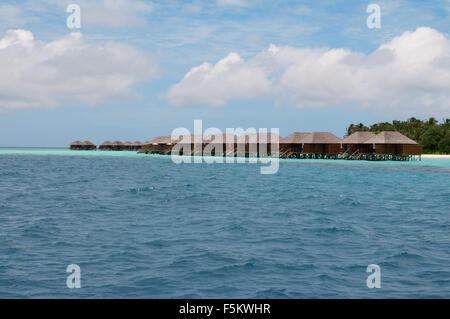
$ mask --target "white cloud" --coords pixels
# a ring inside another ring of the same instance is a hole
[[[157,68],[150,58],[143,53],[127,44],[110,42],[102,45],[84,40],[81,33],[75,32],[64,38],[48,42],[37,41],[31,32],[24,30],[9,30],[0,41],[0,109],[35,108],[56,107],[63,104],[86,103],[90,105],[95,105],[110,100],[125,99],[137,96],[133,91],[131,87],[142,81],[150,79],[157,75]]]
[[[221,106],[234,99],[247,99],[273,96],[281,103],[286,103],[301,107],[314,107],[346,105],[358,108],[370,108],[376,110],[407,114],[412,113],[417,114],[450,115],[450,40],[443,34],[431,28],[423,27],[411,32],[406,32],[380,47],[369,55],[342,48],[334,49],[315,49],[272,46],[246,61],[234,53],[213,66],[207,63],[191,69],[181,81],[170,88],[165,96],[171,104],[183,106],[210,104],[214,106]]]
[[[235,53],[230,53],[228,56],[213,65],[206,63],[192,69],[186,74],[181,82],[173,86],[166,95],[172,104],[178,105],[195,104],[210,104],[213,106],[220,106],[225,104],[231,95],[232,98],[255,98],[266,95],[270,92],[271,84],[266,75],[258,66],[254,66],[250,63],[246,63]]]

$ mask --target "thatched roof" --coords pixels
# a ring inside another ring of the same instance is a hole
[[[133,143],[129,142],[131,141],[127,141],[123,143],[123,145],[128,146],[133,146]]]
[[[85,142],[82,142],[78,140],[73,142],[69,145],[74,146],[84,146],[85,144]]]
[[[172,140],[170,135],[166,136],[159,136],[152,139],[151,140],[144,143],[143,143],[144,145],[155,144],[164,144],[175,143],[176,141],[177,140]]]
[[[180,144],[189,143],[190,140],[191,145],[192,144],[198,142],[196,141],[201,141],[202,143],[204,139],[203,135],[197,135],[192,134],[188,135],[183,135],[178,137],[180,138],[171,142],[174,143],[182,143]]]
[[[221,134],[214,134],[204,137],[204,142],[209,143],[220,143],[225,144],[225,143],[229,144],[233,144],[236,143],[237,139],[237,136],[233,134],[227,134],[223,133]]]
[[[280,143],[289,144],[297,144],[302,143],[301,141],[305,138],[312,133],[300,132],[295,132],[285,137],[287,138],[282,138],[280,139]]]
[[[84,141],[84,145],[95,146],[96,146],[96,145],[92,143],[93,142],[86,140],[88,141]]]
[[[365,142],[376,135],[371,132],[361,131],[357,131],[359,132],[355,132],[352,134],[343,139],[342,142],[344,144],[361,144]]]
[[[362,144],[418,144],[415,141],[396,131],[384,131],[369,139]]]
[[[149,141],[150,144],[163,144],[170,143],[171,139],[171,137],[169,136],[159,136],[154,138]]]
[[[301,143],[308,144],[339,144],[343,141],[333,134],[329,132],[314,132],[309,134],[308,134],[305,138],[301,140]]]
[[[271,143],[272,139],[279,142],[281,138],[278,134],[269,132],[265,133],[253,133],[245,134],[242,136],[238,137],[238,143],[242,143],[243,139],[244,137],[245,139],[245,143]]]
[[[124,144],[122,142],[118,141],[115,141],[111,144],[114,146],[123,146]]]
[[[99,146],[110,146],[113,144],[109,141],[106,141],[104,142]]]
[[[140,146],[143,144],[139,141],[135,141],[135,142],[131,144],[134,146]]]

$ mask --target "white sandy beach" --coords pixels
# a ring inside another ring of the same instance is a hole
[[[421,158],[435,158],[446,159],[450,159],[450,155],[445,155],[429,154],[422,154]]]

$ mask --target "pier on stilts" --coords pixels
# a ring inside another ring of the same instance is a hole
[[[389,161],[412,161],[421,160],[422,147],[412,140],[398,132],[386,131],[376,135],[370,132],[357,132],[341,140],[330,132],[301,133],[297,131],[285,138],[278,137],[279,147],[277,151],[278,157],[284,159],[317,159],[342,160]],[[207,147],[209,156],[260,158],[258,157],[271,157],[271,138],[266,136],[261,140],[261,133],[251,135],[252,139],[245,138],[229,137],[217,140],[210,136],[202,138],[200,143],[188,142],[181,142],[181,140],[172,140],[170,136],[158,137],[142,145],[139,153],[151,154],[170,155],[174,146],[178,144],[182,145],[178,154],[183,156],[183,151],[190,150],[190,156],[203,156]],[[186,151],[184,155],[189,155]]]

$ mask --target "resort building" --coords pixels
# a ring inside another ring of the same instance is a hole
[[[133,146],[133,143],[129,141],[127,141],[123,143],[123,150],[127,150],[128,151],[132,150]]]
[[[103,142],[101,145],[100,143],[99,149],[102,150],[112,150],[112,143],[110,141],[107,141]]]
[[[88,141],[80,142],[82,141],[76,141],[70,144],[70,149],[73,150],[95,150],[97,147],[92,142]]]
[[[342,140],[342,150],[344,159],[346,156],[353,157],[359,154],[363,153],[365,154],[372,153],[372,146],[369,144],[363,144],[368,140],[376,136],[374,133],[365,131],[360,131],[352,134],[348,136]]]
[[[84,141],[85,148],[83,149],[88,150],[96,150],[97,148],[97,146],[90,141]]]
[[[121,151],[125,150],[125,146],[122,142],[118,141],[114,141],[112,144],[111,149],[115,151]]]
[[[303,152],[303,147],[302,140],[312,133],[302,132],[295,132],[285,137],[287,138],[280,138],[280,146],[279,144],[280,152],[280,157],[285,158],[298,157],[298,153],[299,154]]]
[[[78,140],[73,142],[70,145],[70,149],[75,150],[81,150],[84,146],[84,142],[82,142]]]
[[[237,149],[236,150],[237,140],[237,136],[233,134],[215,134],[204,137],[203,142],[204,145],[203,152],[209,155],[214,156],[235,156]]]
[[[333,134],[329,132],[314,132],[307,135],[300,141],[302,144],[302,154],[307,154],[306,158],[336,158],[341,152],[341,146],[342,140]]]
[[[139,141],[134,141],[136,142],[132,143],[131,148],[131,150],[136,151],[140,150],[142,146],[142,143]]]
[[[179,151],[179,155],[188,155],[188,154],[197,156],[201,156],[204,146],[204,137],[201,135],[189,134],[191,135],[184,135],[178,136],[177,140],[171,139],[171,143],[172,143],[178,146],[177,149]],[[190,152],[189,154],[189,150],[190,148]]]
[[[214,134],[207,136],[198,135],[166,136],[159,136],[142,144],[138,142],[124,142],[116,141],[112,143],[108,141],[103,142],[99,147],[100,150],[125,150],[136,151],[140,153],[170,155],[175,146],[178,155],[197,155],[252,157],[275,156],[282,158],[346,159],[375,160],[406,160],[420,158],[423,147],[416,142],[398,132],[392,131],[385,131],[376,135],[371,132],[355,132],[342,140],[330,132],[295,132],[284,138],[271,132],[263,133],[251,133],[238,136],[231,134]],[[95,145],[88,141],[82,142],[76,141],[69,145],[71,149],[77,150],[96,149]],[[278,149],[272,149],[272,143],[278,143]]]
[[[144,143],[142,145],[139,151],[139,152],[149,154],[169,154],[171,151],[174,144],[176,144],[176,141],[172,141],[170,134],[169,136],[160,136],[156,137],[151,140]]]
[[[268,132],[266,133],[251,133],[240,136],[237,137],[237,148],[236,150],[237,156],[244,157],[251,157],[268,156],[274,152],[280,151],[278,150],[272,150],[272,143],[279,143],[281,137],[277,134]]]
[[[404,160],[413,156],[414,159],[416,155],[422,155],[422,146],[413,140],[398,132],[394,131],[384,131],[362,143],[372,147],[372,152],[380,159],[385,159]]]

